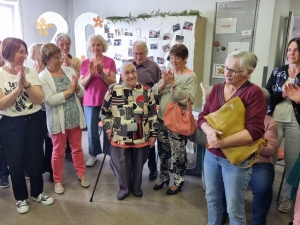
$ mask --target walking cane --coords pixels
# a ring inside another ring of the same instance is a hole
[[[107,153],[108,149],[110,145],[111,139],[109,139],[109,142],[105,150],[105,152],[102,163],[100,167],[100,168],[96,181],[93,191],[92,195],[90,199],[90,203],[91,202],[93,201],[93,197],[95,192],[96,187],[98,183],[99,178],[103,167],[104,163]]]

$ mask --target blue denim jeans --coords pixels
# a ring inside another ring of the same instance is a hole
[[[274,168],[272,163],[255,163],[252,167],[252,175],[249,183],[252,190],[253,196],[252,210],[253,212],[252,225],[266,225],[266,218],[272,201],[272,197],[273,189],[272,187],[274,179],[275,171],[274,173]]]
[[[102,150],[100,142],[99,127],[99,115],[101,107],[102,106],[84,106],[84,114],[87,126],[88,132],[89,153],[92,156],[97,156],[97,155],[102,153]],[[109,143],[109,140],[105,131],[103,129],[103,143],[103,148],[106,149],[106,147]]]
[[[4,151],[0,145],[0,178],[3,177],[7,177],[9,176],[9,172],[5,156]]]
[[[222,203],[223,199],[223,193],[225,188],[225,193],[227,205],[227,211],[229,215],[231,225],[246,225],[246,217],[244,209],[245,202],[244,201],[244,197],[250,180],[252,168],[240,168],[231,164],[227,159],[217,156],[208,151],[206,151],[204,159],[204,170],[206,186],[206,194],[208,213],[208,225],[217,225],[221,224],[222,215],[223,211]],[[248,165],[248,159],[246,161],[238,165],[238,166],[242,167]]]

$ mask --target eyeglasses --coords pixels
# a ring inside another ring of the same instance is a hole
[[[52,57],[53,61],[59,61],[63,60],[61,56],[54,56]]]
[[[125,76],[129,76],[131,74],[135,75],[136,71],[137,70],[132,69],[134,70],[129,71],[125,71],[124,74]]]
[[[236,75],[237,73],[244,72],[243,70],[241,71],[236,71],[223,65],[222,67],[224,70],[224,72],[228,72],[232,75]]]
[[[28,54],[28,52],[21,50],[16,52],[20,54],[23,56],[27,56]]]

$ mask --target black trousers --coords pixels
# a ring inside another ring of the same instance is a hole
[[[28,192],[23,170],[25,153],[25,149],[27,150],[27,154],[30,172],[30,193],[32,197],[38,197],[39,194],[43,192],[43,179],[42,175],[43,171],[43,145],[45,129],[46,129],[42,111],[39,111],[30,115],[13,117],[3,116],[0,120],[0,141],[5,153],[10,172],[15,200],[21,200],[28,199]]]
[[[156,156],[155,150],[155,146],[152,146],[154,147],[150,148],[148,158],[148,166],[149,170],[154,171],[158,170],[157,169]]]

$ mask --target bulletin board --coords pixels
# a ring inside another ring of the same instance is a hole
[[[212,54],[210,80],[210,86],[225,81],[224,76],[224,72],[222,66],[224,63],[227,56],[234,51],[239,50],[243,50],[252,51],[254,44],[254,36],[256,25],[258,10],[259,0],[251,0],[247,1],[225,2],[216,2],[215,18],[213,39],[212,48]]]

